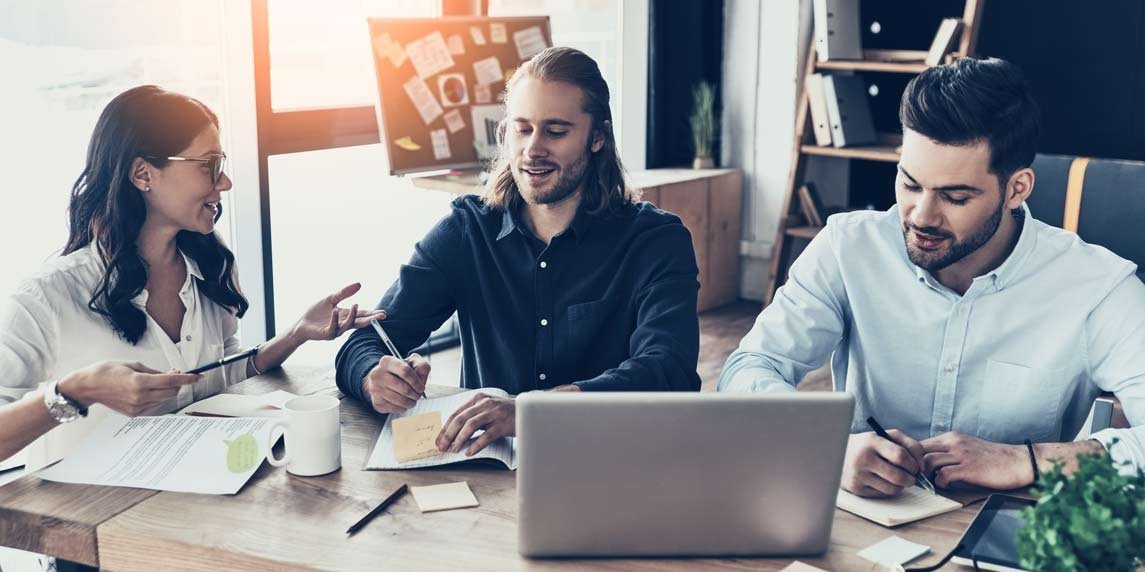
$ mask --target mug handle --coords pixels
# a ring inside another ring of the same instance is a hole
[[[290,456],[288,451],[284,451],[284,455],[280,458],[276,458],[273,451],[273,447],[278,438],[275,435],[275,431],[280,428],[282,429],[282,435],[284,435],[289,425],[287,421],[283,420],[276,420],[271,426],[268,434],[267,451],[266,460],[271,466],[278,467],[282,467],[289,464]]]

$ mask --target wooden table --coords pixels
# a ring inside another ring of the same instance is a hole
[[[342,399],[343,469],[327,476],[302,478],[264,464],[236,496],[217,496],[55,483],[29,476],[0,488],[0,545],[36,551],[115,571],[235,569],[283,570],[300,569],[356,570],[477,569],[693,570],[714,568],[781,570],[792,558],[527,560],[516,553],[515,473],[491,468],[452,468],[397,472],[361,471],[381,426],[379,418],[352,399]],[[891,530],[837,510],[830,549],[825,555],[798,559],[828,570],[868,570],[872,566],[854,553],[892,534],[932,546],[932,554],[912,564],[931,564],[952,548],[981,505],[977,505]],[[426,485],[466,480],[481,503],[480,508],[421,514],[408,494],[353,537],[347,538],[344,530],[400,484]],[[253,378],[231,388],[231,393],[256,394],[279,388],[302,394],[329,392],[338,395],[330,368],[290,368]],[[431,385],[430,395],[453,392],[457,389]],[[978,491],[954,495],[962,501],[983,496]]]

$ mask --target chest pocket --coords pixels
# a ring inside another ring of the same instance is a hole
[[[618,351],[627,354],[627,336],[621,336],[617,330],[625,330],[627,320],[626,311],[619,298],[610,297],[596,301],[572,305],[568,307],[557,349],[560,353],[559,358],[562,362],[573,365],[616,361],[614,366],[624,359],[616,360]],[[603,343],[605,340],[623,338],[626,342],[613,347]]]
[[[1062,405],[1070,383],[1063,369],[1037,368],[988,359],[980,396],[978,427],[980,437],[997,442],[1017,444],[1028,438],[1035,442],[1059,441],[1062,423]]]

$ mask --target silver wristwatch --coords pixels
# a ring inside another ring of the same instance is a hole
[[[57,387],[58,381],[51,381],[44,386],[44,402],[50,416],[57,422],[62,424],[72,422],[87,415],[87,409],[83,407],[78,403],[59,393]]]

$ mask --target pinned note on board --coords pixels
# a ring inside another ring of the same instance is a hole
[[[399,419],[395,419],[392,424],[394,443],[394,457],[399,462],[404,462],[436,455],[439,453],[435,443],[436,439],[442,428],[442,417],[440,412],[431,412],[421,415]]]
[[[410,151],[417,151],[421,149],[421,146],[412,140],[412,137],[408,136],[404,136],[394,140],[394,144],[398,146],[399,148]]]

